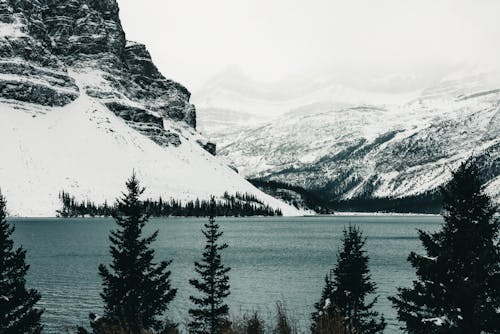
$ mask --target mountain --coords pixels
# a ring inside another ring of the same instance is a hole
[[[289,112],[313,105],[329,108],[363,103],[368,104],[396,103],[405,101],[417,95],[412,90],[412,81],[426,80],[426,78],[413,78],[395,76],[391,78],[372,78],[370,85],[377,89],[368,91],[360,87],[360,83],[347,79],[339,80],[328,72],[313,72],[306,75],[295,75],[276,82],[257,82],[249,77],[237,67],[230,67],[209,80],[203,87],[194,94],[193,99],[196,104],[203,111],[198,115],[200,126],[200,130],[209,134],[222,130],[234,128],[243,124],[248,125],[263,124]],[[388,94],[379,87],[401,87],[401,82],[405,82],[408,86],[406,90],[400,91],[396,94]]]
[[[240,110],[258,119],[258,112],[251,109],[259,107],[257,96],[254,89],[247,88],[247,96],[240,88],[236,92],[220,82],[210,85],[197,98],[200,117],[200,126],[208,137],[219,144],[219,153],[245,177],[286,183],[307,188],[332,201],[373,198],[420,196],[431,194],[450,177],[450,171],[469,156],[476,156],[484,167],[484,180],[487,184],[487,190],[500,202],[500,72],[467,69],[443,75],[440,79],[428,82],[426,88],[407,90],[392,94],[374,90],[361,91],[356,87],[323,80],[321,84],[304,83],[305,91],[280,100],[282,108],[260,122],[238,122],[225,127],[214,121],[214,110],[231,109],[238,115]],[[228,104],[228,96],[237,96],[241,106]],[[219,92],[211,98],[207,97],[208,91]],[[252,85],[251,80],[238,86]],[[271,101],[279,101],[273,93]]]
[[[145,45],[127,41],[119,19],[119,10],[116,0],[0,0],[0,157],[0,187],[9,202],[9,210],[12,215],[35,216],[53,216],[61,205],[57,196],[61,190],[67,191],[80,200],[110,201],[119,196],[125,181],[135,170],[147,190],[146,197],[174,197],[181,200],[222,196],[224,192],[247,192],[289,215],[300,214],[297,210],[261,192],[212,155],[215,149],[196,130],[196,109],[190,102],[190,93],[185,87],[164,77],[153,63]]]

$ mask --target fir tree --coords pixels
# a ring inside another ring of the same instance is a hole
[[[103,280],[103,290],[101,296],[105,304],[103,322],[108,326],[117,326],[128,333],[138,333],[140,329],[160,329],[162,323],[156,318],[167,310],[169,304],[176,295],[176,289],[171,288],[169,265],[171,261],[154,262],[155,251],[149,246],[157,239],[158,231],[147,237],[143,237],[143,229],[149,217],[145,213],[145,209],[139,198],[144,192],[134,174],[126,184],[128,191],[118,202],[118,210],[114,217],[119,228],[111,232],[109,239],[111,243],[110,252],[112,257],[111,270],[102,263],[99,267],[99,273]]]
[[[6,202],[2,194],[0,192],[0,334],[7,334],[30,333],[40,333],[42,329],[40,318],[43,311],[34,307],[41,297],[37,290],[25,288],[26,281],[25,276],[30,266],[25,263],[26,251],[21,248],[14,249],[14,243],[11,237],[14,229],[7,221]]]
[[[496,208],[486,194],[480,180],[478,167],[472,159],[461,165],[453,174],[452,180],[442,188],[444,223],[440,230],[434,233],[419,231],[419,236],[427,255],[419,255],[413,252],[409,256],[408,260],[416,270],[417,278],[411,288],[400,288],[397,296],[390,298],[398,313],[398,319],[404,323],[406,332],[427,334],[438,333],[473,334],[484,333],[500,333],[500,270],[499,221],[494,218]]]
[[[219,229],[219,225],[215,223],[215,201],[212,199],[210,207],[211,212],[208,223],[204,225],[202,232],[206,239],[206,245],[203,253],[201,262],[195,262],[195,271],[201,276],[200,280],[196,279],[190,280],[190,284],[194,286],[202,296],[199,297],[189,296],[195,307],[189,310],[192,319],[189,325],[189,333],[217,334],[221,332],[223,327],[227,325],[227,318],[229,310],[228,305],[223,301],[230,293],[229,279],[228,272],[231,270],[222,263],[221,252],[229,246],[225,243],[219,244],[218,239],[224,234]]]
[[[357,227],[349,226],[344,232],[341,248],[338,255],[336,267],[333,270],[333,276],[331,280],[327,277],[320,304],[316,304],[316,314],[313,314],[313,321],[318,321],[321,304],[325,305],[328,299],[328,307],[322,306],[325,311],[330,312],[328,319],[340,321],[342,318],[343,326],[343,333],[349,334],[360,333],[364,334],[379,333],[383,332],[386,326],[384,318],[377,312],[372,310],[374,305],[377,301],[377,297],[368,302],[367,297],[376,291],[376,284],[372,282],[368,264],[369,259],[364,248],[366,241],[361,232]],[[332,327],[336,327],[334,323]]]

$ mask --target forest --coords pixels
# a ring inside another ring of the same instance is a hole
[[[68,333],[87,334],[152,334],[156,333],[243,334],[271,333],[276,334],[292,334],[304,332],[282,302],[277,302],[273,320],[266,323],[258,311],[232,316],[226,299],[231,293],[231,269],[224,261],[224,252],[230,246],[225,242],[223,229],[216,221],[220,208],[213,197],[204,209],[209,218],[203,225],[200,237],[206,242],[193,264],[192,276],[185,278],[196,292],[189,296],[191,306],[186,315],[188,322],[184,327],[168,317],[168,312],[175,304],[178,289],[172,285],[170,265],[173,259],[159,259],[152,246],[159,234],[159,230],[147,235],[144,230],[150,216],[149,208],[141,198],[144,190],[134,174],[126,183],[127,191],[117,200],[112,213],[116,225],[109,233],[109,263],[100,263],[96,269],[102,281],[103,314],[90,313],[88,325],[68,324]],[[414,334],[441,334],[446,333],[475,334],[500,332],[500,246],[499,242],[500,222],[496,216],[498,208],[484,191],[477,166],[470,159],[454,171],[452,179],[441,188],[443,224],[436,232],[418,230],[418,237],[421,244],[421,251],[410,250],[407,259],[417,276],[410,286],[397,286],[397,293],[389,297],[403,332]],[[383,333],[387,325],[384,316],[374,309],[378,302],[377,285],[370,274],[370,257],[365,246],[369,239],[359,227],[349,224],[344,227],[342,240],[331,268],[326,270],[323,289],[311,311],[309,333],[314,334],[368,334]],[[26,249],[15,246],[12,237],[15,228],[7,220],[7,200],[0,194],[0,334],[43,333],[41,294],[34,288],[27,287],[26,278],[29,268],[26,262]]]
[[[234,195],[225,192],[220,200],[214,200],[213,204],[216,208],[219,216],[243,217],[250,216],[282,216],[281,209],[274,209],[264,203],[251,194],[238,192]],[[197,199],[193,201],[181,201],[173,199],[165,200],[160,197],[157,200],[147,199],[141,202],[146,213],[153,217],[205,217],[209,215],[211,201]],[[111,217],[117,210],[117,203],[109,204],[105,202],[101,204],[96,204],[91,201],[79,201],[69,193],[63,191],[58,195],[63,207],[57,211],[58,217],[64,218],[87,217]]]

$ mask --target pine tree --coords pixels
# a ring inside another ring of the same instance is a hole
[[[382,333],[386,326],[384,318],[377,312],[372,310],[377,300],[375,296],[372,301],[368,302],[367,297],[376,292],[376,284],[372,282],[368,264],[369,259],[364,248],[366,241],[358,227],[349,226],[344,232],[341,249],[339,251],[336,267],[333,270],[333,276],[330,282],[326,281],[326,286],[323,294],[328,297],[328,290],[332,289],[328,298],[332,306],[328,309],[339,314],[330,314],[330,319],[338,318],[343,320],[343,332],[347,334],[363,334]]]
[[[129,333],[138,333],[140,329],[160,329],[162,323],[156,318],[165,312],[176,294],[176,289],[171,288],[169,265],[171,261],[154,262],[155,251],[149,246],[157,239],[158,231],[147,237],[143,237],[143,229],[149,217],[145,212],[145,208],[140,199],[145,189],[141,188],[134,173],[126,184],[128,191],[117,203],[118,211],[113,214],[119,229],[111,231],[109,239],[111,243],[110,252],[112,257],[111,270],[102,263],[99,267],[99,273],[103,280],[103,290],[101,296],[105,304],[105,312],[102,323],[108,326],[116,326]]]
[[[43,311],[34,307],[41,297],[37,290],[25,288],[26,281],[25,277],[29,268],[25,261],[26,255],[26,251],[21,248],[14,249],[14,243],[11,237],[15,229],[7,223],[6,201],[0,192],[0,334],[7,334],[30,333],[40,333],[42,329],[40,318]]]
[[[229,310],[228,305],[223,301],[230,293],[229,277],[227,273],[231,270],[222,263],[221,252],[229,246],[226,243],[218,244],[218,239],[224,234],[219,229],[219,225],[215,223],[214,217],[216,208],[215,200],[211,199],[209,222],[204,225],[202,232],[206,239],[206,245],[203,253],[201,262],[195,262],[195,271],[201,276],[201,280],[195,279],[190,280],[190,284],[194,286],[202,296],[198,297],[190,296],[190,300],[194,303],[195,307],[189,310],[192,319],[189,325],[189,333],[217,334],[221,332],[222,328],[227,324],[227,318]]]
[[[417,278],[411,288],[398,288],[398,296],[390,298],[398,313],[398,319],[404,323],[406,332],[427,334],[438,333],[473,334],[484,333],[500,333],[500,255],[499,234],[500,222],[494,218],[496,210],[490,199],[485,193],[481,182],[478,168],[472,159],[462,164],[453,174],[452,180],[442,188],[444,223],[439,231],[432,233],[419,231],[419,237],[427,255],[418,255],[413,251],[407,259],[416,270]]]

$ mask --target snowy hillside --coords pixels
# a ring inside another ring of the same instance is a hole
[[[478,156],[485,167],[485,179],[488,183],[488,191],[498,199],[500,192],[499,182],[500,170],[500,72],[463,72],[443,77],[427,88],[406,94],[397,94],[387,97],[379,93],[351,94],[340,94],[338,90],[329,94],[325,87],[332,87],[331,84],[318,87],[317,93],[308,93],[307,104],[297,100],[286,100],[290,105],[275,114],[275,118],[254,125],[242,122],[226,128],[209,120],[217,102],[225,108],[229,107],[225,98],[219,100],[217,95],[211,100],[203,95],[205,101],[212,101],[209,108],[201,102],[198,106],[201,120],[209,119],[199,125],[209,137],[219,145],[219,153],[238,169],[242,175],[289,183],[320,191],[331,199],[368,198],[392,196],[401,197],[421,194],[435,189],[449,178],[451,170],[470,155]],[[253,108],[247,104],[240,108],[247,113]],[[357,95],[359,102],[354,103]]]
[[[25,216],[52,216],[62,207],[57,195],[63,190],[82,200],[111,203],[123,191],[126,179],[135,171],[147,191],[145,196],[153,198],[208,199],[210,195],[221,196],[226,191],[230,193],[250,193],[272,207],[281,209],[285,215],[298,215],[299,211],[259,191],[205,149],[207,141],[196,132],[196,110],[189,101],[190,93],[181,85],[167,79],[157,70],[143,45],[126,41],[118,16],[118,7],[115,0],[98,1],[76,0],[55,4],[51,1],[0,0],[0,154],[3,158],[0,164],[0,189],[7,198],[9,214]]]
[[[340,83],[324,73],[317,73],[300,76],[296,76],[276,82],[257,82],[248,77],[238,68],[230,68],[215,76],[203,87],[193,95],[193,101],[201,111],[198,115],[200,130],[209,134],[220,131],[226,131],[244,124],[259,125],[272,120],[291,111],[298,111],[314,107],[320,107],[324,109],[336,108],[356,104],[395,104],[403,102],[418,96],[418,91],[406,91],[396,94],[388,94],[379,90],[368,91],[360,89],[355,83],[347,84]],[[372,85],[387,85],[401,79],[397,78],[388,79],[384,78],[384,82],[375,79]]]

